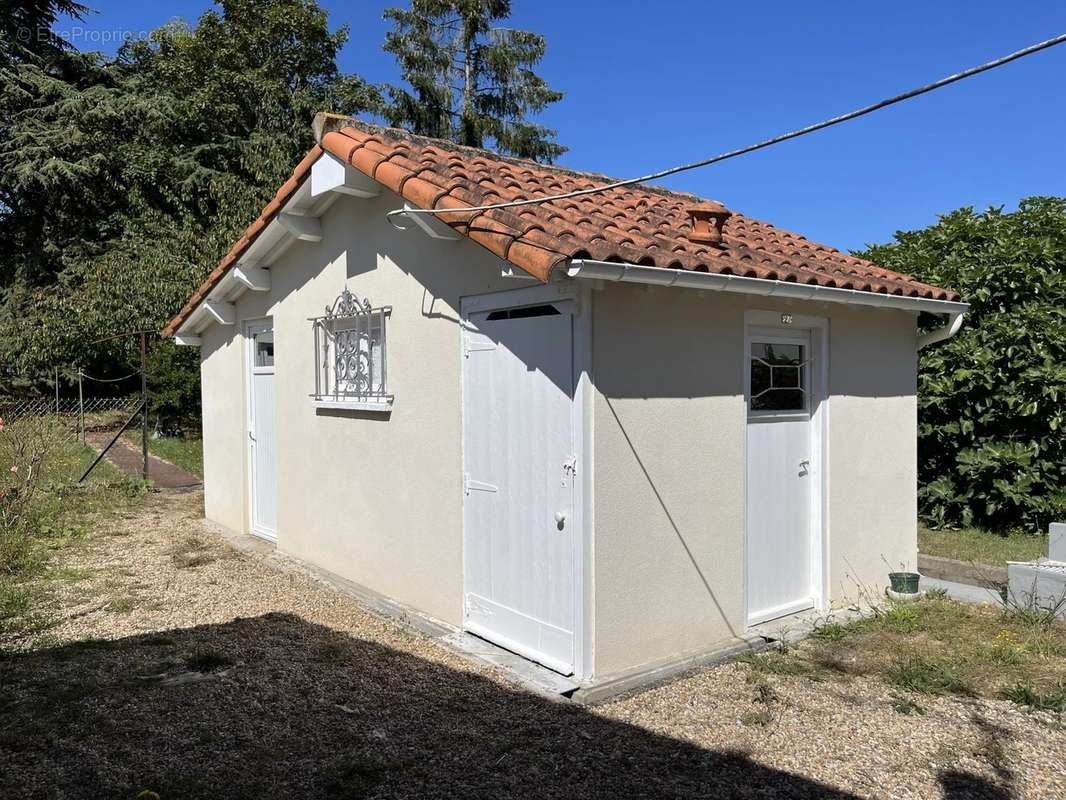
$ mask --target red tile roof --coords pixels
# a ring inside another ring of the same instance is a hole
[[[958,293],[934,287],[733,211],[725,221],[721,243],[716,245],[689,236],[694,231],[688,210],[702,201],[696,197],[642,184],[569,199],[485,212],[439,214],[438,219],[540,280],[547,281],[553,269],[573,258],[628,262],[645,266],[733,275],[940,300],[959,300]],[[416,207],[442,209],[484,205],[569,192],[612,182],[609,178],[539,164],[346,119],[339,128],[327,131],[260,216],[163,332],[171,336],[306,177],[314,160],[324,150],[392,190]]]

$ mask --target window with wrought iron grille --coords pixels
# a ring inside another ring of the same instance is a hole
[[[387,321],[391,313],[391,307],[373,307],[368,300],[362,300],[345,288],[323,316],[312,319],[316,372],[313,399],[319,402],[342,403],[350,402],[355,408],[360,403],[377,405],[391,403],[393,398],[389,392],[387,365]]]

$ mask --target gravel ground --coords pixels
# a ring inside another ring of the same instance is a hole
[[[58,622],[41,636],[0,642],[0,797],[124,798],[599,797],[852,797],[945,798],[1066,797],[1066,728],[1049,713],[1028,713],[1006,702],[913,696],[924,713],[901,714],[908,698],[875,679],[849,677],[819,681],[803,676],[754,676],[745,664],[709,669],[653,690],[590,710],[529,695],[492,669],[472,663],[412,632],[364,613],[354,602],[298,574],[277,570],[276,558],[239,554],[200,527],[201,495],[154,495],[132,514],[101,521],[90,541],[65,553],[48,609]]]

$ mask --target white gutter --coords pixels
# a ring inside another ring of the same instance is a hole
[[[832,302],[946,315],[949,319],[948,325],[922,335],[918,340],[919,348],[947,339],[955,335],[961,326],[963,317],[970,306],[966,303],[896,295],[756,278],[644,266],[626,263],[606,262],[582,259],[572,259],[565,269],[569,277],[728,292],[823,302]]]

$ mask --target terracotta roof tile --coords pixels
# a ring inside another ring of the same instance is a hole
[[[542,281],[547,281],[553,269],[573,258],[631,262],[647,266],[753,277],[941,300],[958,300],[958,293],[934,287],[731,210],[722,227],[720,244],[690,240],[693,227],[688,211],[702,200],[645,184],[536,205],[464,214],[442,213],[437,218]],[[538,197],[601,185],[611,179],[497,155],[351,120],[344,128],[327,132],[302,161],[271,202],[163,332],[171,336],[307,177],[311,165],[324,150],[404,197],[412,206],[442,210]]]

